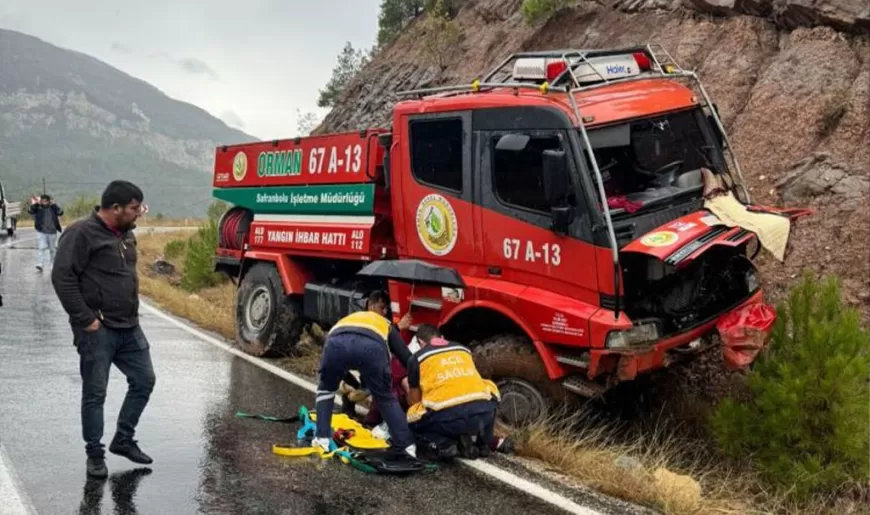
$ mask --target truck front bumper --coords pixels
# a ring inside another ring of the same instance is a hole
[[[661,340],[649,347],[627,350],[597,349],[591,350],[589,367],[587,371],[589,380],[610,373],[613,382],[629,381],[640,375],[667,367],[687,356],[700,353],[718,345],[718,339],[714,339],[716,324],[720,318],[747,305],[764,302],[763,291],[760,289],[751,296],[731,310],[686,332]]]

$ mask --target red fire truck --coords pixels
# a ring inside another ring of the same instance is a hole
[[[472,346],[480,369],[499,383],[510,422],[544,413],[551,399],[571,393],[592,397],[615,385],[720,346],[714,325],[723,315],[764,298],[751,260],[759,245],[753,232],[726,226],[704,208],[702,169],[711,170],[744,204],[750,201],[718,113],[694,72],[682,69],[662,47],[650,45],[637,48],[516,53],[473,84],[403,92],[393,110],[390,128],[225,146],[216,149],[213,195],[234,205],[221,220],[216,269],[239,279],[236,313],[238,345],[253,355],[290,353],[307,322],[328,326],[358,306],[368,287],[356,274],[367,262],[414,259],[457,271],[465,282],[462,288],[388,280],[381,285],[391,294],[394,319],[410,311],[415,323],[435,323],[450,338]]]

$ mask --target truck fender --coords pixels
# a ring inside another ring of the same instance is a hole
[[[442,326],[447,324],[462,312],[472,308],[482,308],[494,311],[506,317],[516,324],[525,334],[531,341],[543,363],[548,375],[552,378],[557,378],[563,375],[561,367],[553,354],[538,337],[537,333],[520,317],[512,310],[500,304],[489,301],[468,300],[460,304],[450,311],[441,321],[440,325]]]
[[[285,254],[279,253],[256,251],[250,251],[245,254],[242,264],[242,277],[253,264],[257,262],[271,262],[275,265],[282,280],[283,287],[285,295],[302,295],[305,289],[305,285],[310,282],[313,276],[310,272]]]

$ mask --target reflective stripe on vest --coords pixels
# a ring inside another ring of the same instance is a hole
[[[408,411],[408,422],[416,422],[429,410],[437,411],[470,402],[491,399],[499,396],[498,390],[492,382],[483,379],[476,369],[470,350],[458,344],[452,344],[441,348],[429,348],[417,356],[420,373],[420,388],[422,392],[422,401],[411,406]]]
[[[349,315],[338,321],[330,330],[330,335],[338,329],[349,329],[358,328],[370,331],[387,343],[388,338],[391,325],[387,319],[377,313],[370,311],[361,311]]]

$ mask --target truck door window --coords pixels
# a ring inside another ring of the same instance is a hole
[[[421,183],[455,192],[461,194],[463,187],[463,120],[456,118],[411,121],[410,126],[410,138],[411,164],[413,176]]]
[[[556,135],[531,136],[524,150],[517,151],[496,149],[496,145],[499,141],[500,135],[491,139],[493,162],[492,166],[494,190],[499,201],[510,206],[534,211],[550,215],[550,207],[544,191],[543,176],[543,151],[548,150],[558,150],[562,148],[561,139]]]

